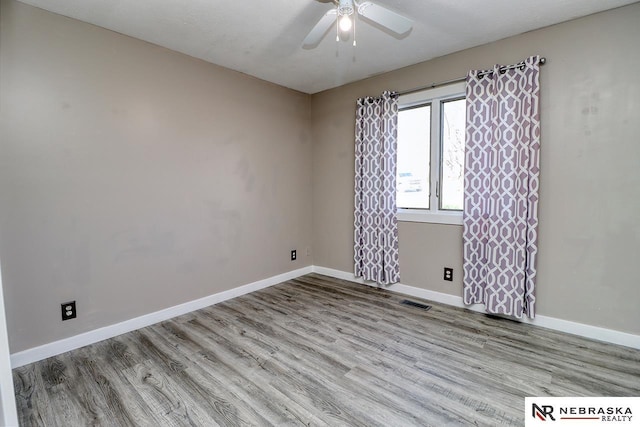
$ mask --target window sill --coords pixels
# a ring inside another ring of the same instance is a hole
[[[398,221],[407,222],[416,222],[440,224],[455,225],[463,225],[463,216],[461,211],[450,212],[446,211],[439,211],[435,212],[426,210],[414,209],[398,209],[397,216]]]

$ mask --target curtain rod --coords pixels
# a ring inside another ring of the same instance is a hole
[[[424,90],[455,83],[461,82],[466,80],[466,76],[462,77],[453,79],[434,83],[430,85],[418,87],[403,91],[398,91],[397,94],[399,95],[403,95]],[[524,61],[518,62],[520,63],[500,67],[500,70],[507,70],[519,67],[524,65]],[[494,70],[484,70],[480,72],[479,71],[478,76],[481,77],[488,74],[492,74]],[[545,57],[541,57],[539,61],[539,65],[543,65],[547,62]]]

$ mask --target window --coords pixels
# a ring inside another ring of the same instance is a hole
[[[398,134],[397,191],[398,219],[402,221],[411,221],[456,224],[462,224],[466,103],[464,96],[464,82],[405,95],[399,97]]]

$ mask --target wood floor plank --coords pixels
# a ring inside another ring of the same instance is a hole
[[[14,383],[20,424],[24,426],[229,426],[244,425],[267,426],[374,426],[523,425],[524,396],[640,396],[640,351],[434,303],[429,311],[399,304],[406,296],[312,273],[293,280],[14,370]]]
[[[207,350],[198,355],[202,364],[209,365],[209,369],[223,375],[229,381],[236,382],[252,395],[252,402],[261,407],[267,407],[266,412],[270,413],[274,425],[325,425],[322,421],[293,401],[287,398],[271,385],[272,380],[269,375],[261,372],[262,368],[261,361],[257,361],[252,367],[247,368],[238,363],[238,357],[236,353],[223,345],[215,345],[222,341],[211,337],[216,333],[195,319],[189,322],[192,334],[199,337],[205,342],[213,343]]]
[[[82,382],[92,385],[92,395],[101,395],[105,398],[101,403],[101,410],[114,425],[123,426],[135,426],[152,425],[154,419],[153,414],[145,404],[138,394],[131,394],[127,386],[123,387],[124,378],[108,364],[103,362],[96,352],[88,349],[84,352],[71,353],[72,362],[79,373],[86,380]]]
[[[309,374],[310,367],[305,361],[303,357],[296,358],[290,354],[280,354],[275,349],[266,352],[258,345],[244,333],[242,327],[238,330],[234,327],[228,327],[222,330],[209,329],[209,334],[217,336],[216,342],[221,343],[227,351],[233,352],[235,348],[234,343],[239,344],[245,354],[241,355],[241,359],[250,361],[247,368],[253,376],[267,376],[270,386],[276,389],[290,401],[298,403],[302,402],[304,407],[319,408],[318,416],[322,415],[321,419],[329,418],[331,425],[349,423],[353,425],[362,424],[351,414],[360,413],[362,418],[368,420],[370,425],[375,421],[360,409],[350,406],[352,402],[341,402],[329,396],[336,390],[327,391],[323,384],[334,382],[320,376],[320,372]],[[206,313],[208,319],[218,322],[227,314],[227,310],[216,310],[217,313]],[[333,374],[341,376],[343,371]],[[300,380],[307,377],[307,382]]]
[[[267,425],[271,424],[249,403],[253,400],[248,399],[244,391],[234,388],[230,382],[227,373],[218,373],[204,369],[197,361],[193,354],[182,354],[177,346],[175,348],[171,339],[176,337],[176,331],[182,337],[194,342],[187,333],[174,327],[172,335],[160,334],[155,331],[154,343],[163,351],[169,353],[173,352],[178,357],[184,357],[187,368],[186,372],[193,381],[195,389],[197,384],[199,394],[205,400],[199,400],[200,406],[206,408],[208,403],[213,401],[216,408],[225,408],[225,411],[214,411],[214,418],[224,424],[229,421],[232,425]],[[185,380],[180,378],[181,382]],[[202,387],[199,385],[207,385]]]
[[[45,390],[48,397],[48,402],[55,410],[55,416],[60,419],[54,424],[61,425],[82,425],[89,426],[100,425],[100,419],[105,419],[101,409],[107,405],[97,403],[104,398],[96,393],[92,394],[88,391],[92,385],[85,383],[81,375],[72,364],[70,354],[66,353],[45,360],[43,364],[39,365],[36,370],[42,377]]]
[[[215,426],[219,425],[203,410],[197,402],[193,401],[190,395],[186,393],[182,386],[171,379],[166,371],[152,361],[147,361],[127,369],[124,372],[133,391],[139,394],[148,407],[156,421],[156,425],[169,426],[195,426],[208,425]]]
[[[32,366],[19,367],[13,371],[15,398],[20,425],[42,426],[53,425],[57,425],[53,411],[48,399],[42,378]]]
[[[175,381],[210,418],[220,425],[258,425],[249,421],[246,413],[242,413],[229,400],[236,400],[235,397],[220,389],[216,389],[212,383],[198,381],[190,367],[189,361],[166,345],[158,335],[153,336],[151,331],[143,329],[136,332],[139,344],[156,364],[158,364],[171,380]]]

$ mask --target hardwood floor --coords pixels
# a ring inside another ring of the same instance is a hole
[[[405,296],[319,275],[313,274],[14,370],[14,379],[20,423],[26,426],[203,426],[270,425],[367,426],[524,425],[524,396],[640,396],[640,350],[611,345],[437,304],[430,311],[399,304]]]

